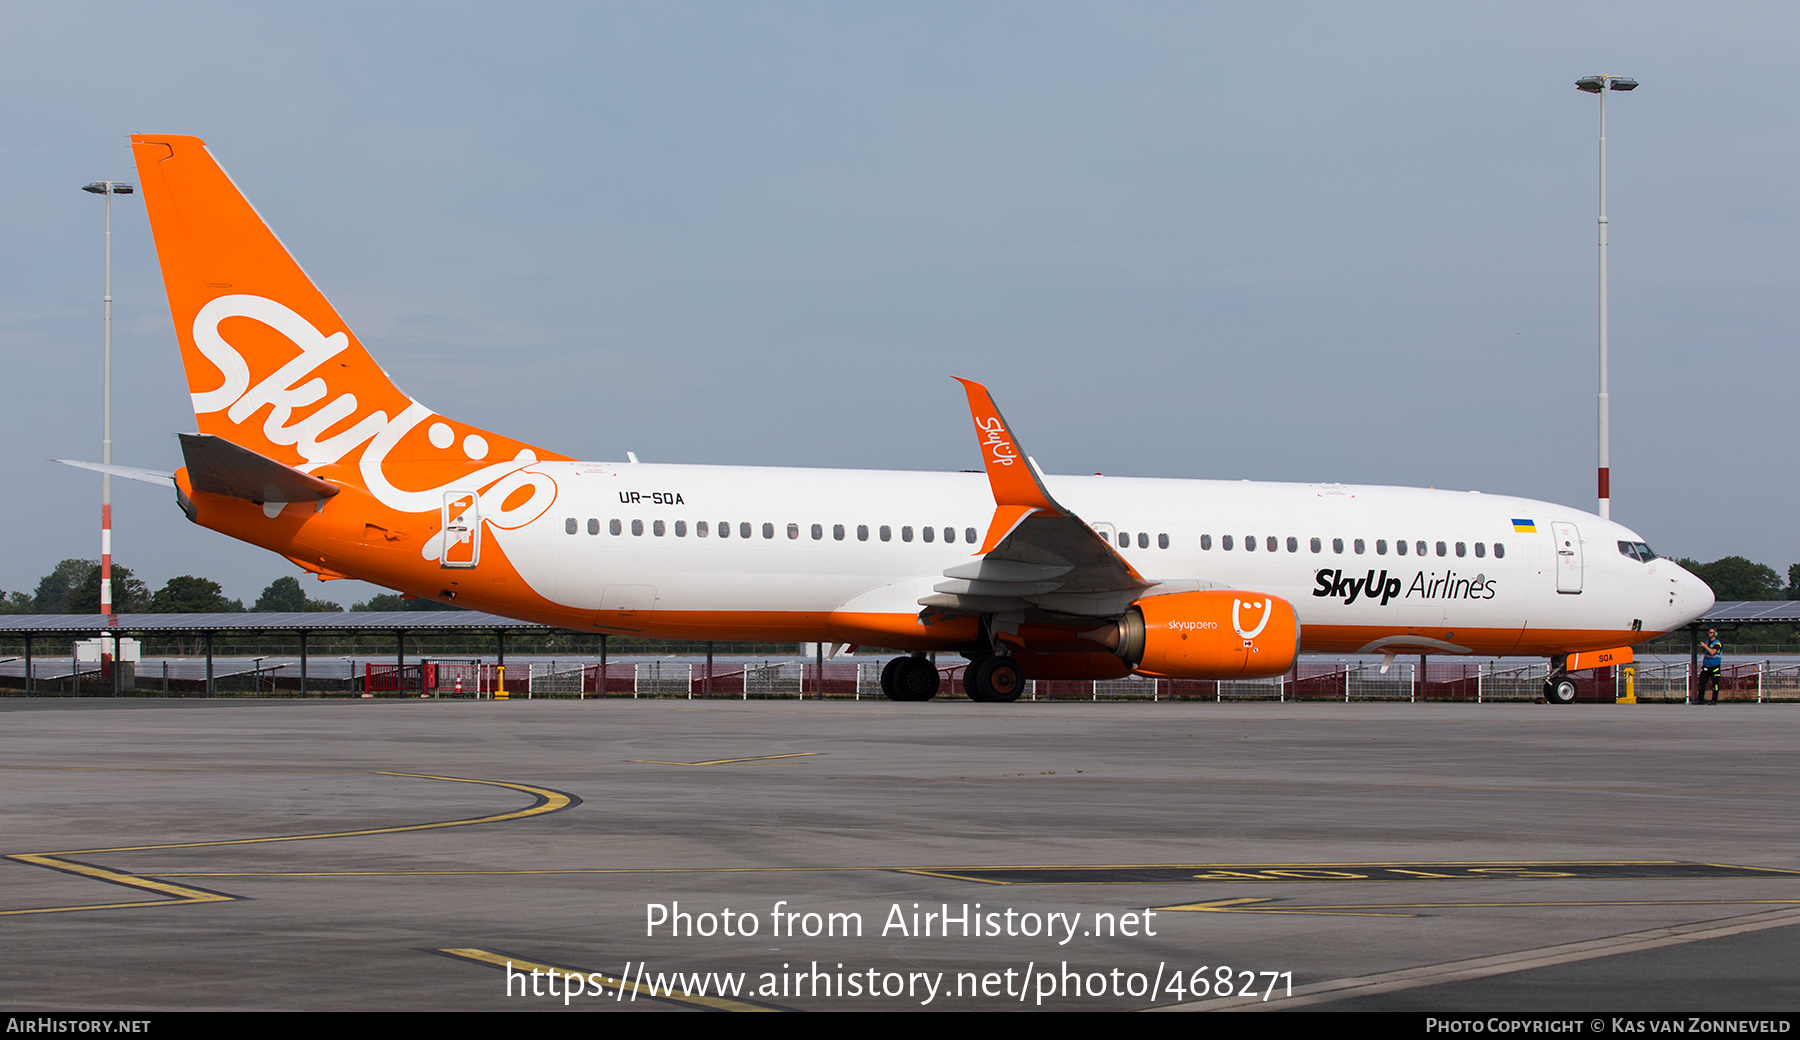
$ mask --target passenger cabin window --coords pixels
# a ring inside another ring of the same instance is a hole
[[[578,522],[576,518],[571,517],[566,519],[565,524],[565,529],[566,533],[572,535],[577,533],[578,526]]]
[[[879,529],[879,537],[881,541],[886,542],[891,540],[892,531],[890,525],[881,525]]]
[[[618,519],[613,519],[609,521],[609,531],[611,535],[617,536],[622,534],[622,522]]]
[[[740,522],[739,527],[739,537],[747,539],[752,537],[752,525],[747,522]],[[772,533],[768,536],[772,537]]]
[[[1436,544],[1436,556],[1443,557],[1447,555],[1447,548],[1446,543],[1442,541],[1438,541]]]
[[[955,531],[953,527],[946,527],[942,530],[945,543],[952,543],[956,542]]]
[[[1291,553],[1297,552],[1299,547],[1297,538],[1290,535],[1287,539],[1287,551]]]
[[[1423,556],[1427,555],[1427,542],[1420,540],[1415,542],[1416,555]]]
[[[635,536],[642,536],[644,532],[644,525],[641,519],[634,519],[631,523],[631,533]]]
[[[589,518],[586,523],[587,532],[590,536],[599,534],[599,521],[595,518]]]
[[[1493,553],[1496,558],[1504,558],[1505,554],[1503,543],[1494,543],[1493,548]]]
[[[857,539],[860,541],[867,541],[869,537],[869,529],[867,525],[858,525],[857,530]]]
[[[1344,550],[1344,541],[1340,538],[1333,538],[1332,543],[1333,553],[1342,554]]]
[[[1117,543],[1120,548],[1129,548],[1131,543],[1131,539],[1129,534],[1125,532],[1119,532],[1117,535]]]
[[[1376,555],[1386,555],[1388,551],[1388,542],[1384,539],[1376,539]]]
[[[709,530],[708,522],[704,521],[700,521],[695,524],[695,533],[697,537],[703,538],[708,536]]]
[[[929,543],[933,541],[935,537],[935,528],[928,526],[921,528],[921,533],[923,541]]]
[[[1245,551],[1255,551],[1257,547],[1257,540],[1256,536],[1245,536],[1244,541],[1244,545]]]
[[[901,541],[909,543],[913,540],[913,529],[909,526],[902,526],[901,531]]]
[[[966,542],[973,544],[978,541],[978,534],[977,529],[971,527],[965,529],[964,533]]]
[[[659,519],[653,522],[653,534],[657,537],[663,537],[666,531],[665,522]]]
[[[811,536],[813,540],[822,540],[823,536],[823,527],[819,524],[812,524],[810,530]],[[841,539],[841,532],[839,536]]]
[[[1406,556],[1408,553],[1408,542],[1404,540],[1397,540],[1395,544],[1396,553],[1401,556]]]
[[[1278,551],[1279,543],[1278,538],[1274,536],[1267,536],[1265,546],[1268,552],[1273,552]]]
[[[1465,556],[1467,550],[1466,543],[1459,541],[1455,543],[1455,555],[1460,558]]]
[[[679,520],[674,523],[674,532],[677,537],[685,537],[687,534],[687,523],[683,520]]]
[[[1149,535],[1145,532],[1140,532],[1137,536],[1137,541],[1139,549],[1147,549],[1149,546]]]
[[[800,535],[799,525],[796,523],[789,523],[787,526],[787,535],[790,540],[798,539]]]
[[[1232,550],[1233,546],[1233,537],[1230,535],[1223,535],[1221,538],[1221,545],[1223,550],[1228,551]]]
[[[731,534],[731,524],[728,522],[719,522],[717,526],[718,537],[723,538],[729,538]]]
[[[1365,543],[1363,539],[1354,539],[1353,546],[1354,553],[1360,555],[1365,553]]]
[[[1482,542],[1477,542],[1473,544],[1476,558],[1485,558],[1486,554],[1486,545]]]
[[[1210,551],[1212,547],[1212,536],[1209,534],[1202,534],[1200,540],[1200,545],[1203,551]]]
[[[843,541],[846,536],[846,530],[844,525],[840,524],[833,525],[833,536],[834,540]]]
[[[1309,544],[1311,552],[1316,554],[1322,552],[1322,542],[1320,538],[1316,537],[1312,537]]]
[[[1165,550],[1169,548],[1169,536],[1165,533],[1158,534],[1158,547]]]

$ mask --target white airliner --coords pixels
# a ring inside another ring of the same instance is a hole
[[[894,700],[926,700],[938,691],[927,651],[958,651],[970,660],[964,688],[977,701],[1015,700],[1026,678],[1150,676],[1217,678],[1282,674],[1302,651],[1551,656],[1550,700],[1573,700],[1572,671],[1630,661],[1630,646],[1689,623],[1713,604],[1710,589],[1624,527],[1584,511],[1517,498],[1426,489],[1045,475],[1024,454],[984,386],[963,381],[985,470],[950,474],[582,462],[435,414],[394,386],[196,138],[138,134],[132,140],[200,432],[182,437],[186,466],[166,477],[192,521],[279,553],[323,579],[352,576],[421,596],[577,630],[690,639],[811,641],[912,651],[886,667],[882,689]]]

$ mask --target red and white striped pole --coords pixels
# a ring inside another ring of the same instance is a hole
[[[111,318],[112,298],[110,280],[111,250],[110,210],[113,194],[133,194],[133,186],[125,182],[101,181],[84,185],[83,190],[104,196],[106,200],[105,229],[105,260],[103,310],[103,424],[102,463],[108,466],[112,463],[110,425],[111,399]],[[112,529],[110,473],[102,471],[100,612],[110,620],[114,614],[111,581],[111,537]]]

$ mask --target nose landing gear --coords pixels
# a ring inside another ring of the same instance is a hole
[[[1546,703],[1562,705],[1571,704],[1576,700],[1577,688],[1573,679],[1567,675],[1554,673],[1545,680],[1544,695]]]

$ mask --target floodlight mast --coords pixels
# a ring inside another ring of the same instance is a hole
[[[112,463],[110,426],[112,350],[111,346],[112,298],[110,281],[111,255],[110,213],[112,197],[116,194],[131,194],[135,191],[131,184],[117,181],[99,181],[83,185],[83,190],[106,198],[103,316],[103,426],[102,463],[108,465]],[[111,580],[111,499],[110,474],[102,471],[102,509],[100,607],[101,613],[108,616],[110,625],[113,610]],[[117,655],[115,646],[115,687],[118,681]]]
[[[1574,84],[1582,91],[1600,95],[1598,247],[1599,251],[1599,371],[1598,414],[1598,514],[1604,518],[1610,518],[1610,463],[1608,365],[1608,222],[1606,210],[1606,142],[1605,103],[1607,90],[1630,91],[1639,85],[1635,79],[1611,74],[1600,74],[1581,78]]]

